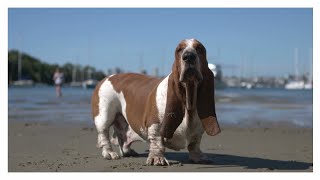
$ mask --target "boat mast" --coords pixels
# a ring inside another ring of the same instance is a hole
[[[75,82],[77,70],[75,65],[73,68],[72,75],[72,82]]]
[[[295,74],[295,78],[297,81],[299,76],[298,65],[298,48],[295,48],[294,51],[294,62]]]
[[[87,79],[92,79],[92,72],[91,68],[88,68],[87,71]]]
[[[310,48],[310,53],[309,51],[310,55],[310,69],[309,78],[309,82],[312,83],[313,69],[313,50],[314,49]]]
[[[21,80],[22,68],[22,54],[19,50],[18,52],[18,80]]]
[[[18,49],[18,80],[21,80],[22,78],[22,52],[21,50],[19,51]],[[23,36],[20,31],[18,34],[18,41],[21,46],[20,50],[21,49],[23,48]]]

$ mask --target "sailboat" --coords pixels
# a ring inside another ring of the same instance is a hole
[[[30,87],[34,85],[34,84],[33,80],[29,79],[22,79],[22,53],[20,52],[18,52],[18,80],[13,82],[12,85],[12,86],[17,87]]]
[[[292,80],[294,81],[290,81],[285,85],[285,89],[304,89],[305,85],[304,81],[300,80]]]
[[[76,79],[77,67],[73,67],[72,76],[72,82],[70,83],[70,87],[81,87],[82,86],[82,82],[76,81]]]
[[[82,85],[83,89],[90,89],[95,88],[99,81],[95,79],[92,78],[92,69],[88,68],[87,71],[87,79],[82,82]],[[87,54],[88,62],[91,58],[90,59],[91,50],[91,38],[92,37],[88,36],[88,43]]]
[[[312,53],[312,48],[310,48],[310,71],[308,81],[304,86],[305,89],[313,89],[313,85],[312,78],[313,80],[312,74],[313,70],[312,69],[312,60],[313,60],[312,56],[313,58]]]
[[[293,90],[306,89],[312,89],[312,83],[311,81],[312,77],[312,73],[310,73],[310,75],[309,79],[307,83],[302,80],[299,80],[298,65],[298,50],[296,47],[294,52],[295,68],[295,79],[290,81],[285,85],[285,89]],[[311,64],[311,68],[312,70],[312,66]],[[312,57],[311,59],[312,62]],[[312,55],[312,53],[310,54]]]
[[[95,88],[95,87],[98,83],[98,81],[94,79],[92,79],[91,74],[92,74],[92,70],[90,69],[87,70],[88,75],[88,79],[82,82],[82,87],[85,89],[91,88],[89,89]]]

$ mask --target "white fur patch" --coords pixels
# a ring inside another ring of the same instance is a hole
[[[141,135],[142,133],[143,138],[147,137],[148,135],[147,129],[146,128],[142,128],[141,126],[140,131]]]
[[[193,49],[193,47],[194,39],[186,39],[185,41],[187,45],[188,46],[184,49]]]
[[[98,104],[99,109],[99,113],[95,118],[95,123],[98,130],[98,132],[100,128],[102,130],[112,122],[116,114],[119,110],[120,106],[120,103],[117,97],[117,94],[112,85],[110,81],[107,78],[100,87],[98,94],[99,100],[99,106]]]
[[[122,114],[125,118],[128,124],[128,122],[126,112],[126,108],[127,104],[126,106],[126,100],[125,100],[123,92],[122,91],[119,93],[117,93],[117,96],[120,102],[121,106],[121,110]]]
[[[152,124],[148,129],[148,139],[150,143],[150,147],[149,149],[152,153],[160,155],[164,152],[164,148],[165,148],[163,144],[162,143],[160,133],[160,124]]]
[[[191,67],[196,68],[199,73],[201,68],[200,65],[200,60],[196,50],[193,46],[195,41],[195,39],[186,39],[182,42],[185,43],[187,45],[186,47],[181,54],[180,61],[181,72],[180,73],[180,79],[178,80],[182,81],[184,72],[185,71],[187,67]],[[184,60],[183,62],[183,58],[182,56],[187,52],[191,52],[196,54],[196,59],[195,64],[186,64]],[[200,76],[202,76],[201,74]]]
[[[127,121],[126,108],[126,102],[124,97],[123,92],[117,93],[114,88],[109,78],[114,75],[111,75],[108,79],[104,81],[104,82],[100,87],[98,95],[99,97],[99,113],[96,117],[95,119],[100,117],[97,116],[104,116],[105,121],[113,121],[114,116],[115,118],[116,113],[121,112],[122,114],[125,118]],[[99,123],[106,123],[104,122],[96,122],[96,124]]]
[[[196,111],[190,119],[187,118],[187,110],[185,110],[185,115],[184,115],[182,123],[179,125],[171,139],[166,139],[165,142],[166,147],[177,151],[181,149],[184,149],[189,143],[192,137],[196,136],[200,136],[203,134],[204,130],[202,126],[201,121]]]
[[[162,122],[164,117],[166,105],[167,103],[167,98],[168,84],[168,80],[171,73],[166,77],[166,78],[162,80],[160,84],[158,85],[156,93],[156,103],[158,112],[158,116],[161,124]]]

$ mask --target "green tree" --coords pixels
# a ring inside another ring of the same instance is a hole
[[[56,68],[60,68],[64,74],[65,83],[70,83],[72,80],[72,75],[74,70],[76,70],[76,77],[75,81],[79,81],[87,79],[88,77],[87,73],[90,68],[93,79],[102,80],[106,75],[101,71],[97,72],[95,68],[90,66],[85,66],[83,69],[80,65],[76,65],[69,63],[64,64],[61,68],[58,64],[49,64],[42,61],[36,58],[22,52],[21,56],[22,68],[21,72],[22,76],[22,79],[32,79],[34,82],[39,83],[52,84],[54,83],[52,78]],[[18,60],[19,52],[16,50],[12,50],[8,52],[8,82],[10,83],[14,81],[18,80]]]

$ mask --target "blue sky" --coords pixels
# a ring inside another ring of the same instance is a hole
[[[286,8],[266,9],[256,8],[252,9],[244,8],[233,9],[229,8],[191,9],[132,9],[128,8],[116,9],[37,9],[9,8],[8,41],[9,49],[18,49],[49,63],[57,63],[61,65],[68,62],[84,65],[88,64],[100,70],[105,70],[109,68],[119,67],[131,72],[138,72],[141,67],[146,68],[150,74],[155,67],[159,68],[162,75],[170,72],[176,45],[184,38],[195,38],[199,40],[205,45],[209,62],[221,64],[225,75],[263,76],[283,76],[294,71],[294,47],[299,49],[299,72],[310,71],[310,50],[313,41],[312,32],[313,24],[312,9],[298,8],[294,9]]]

